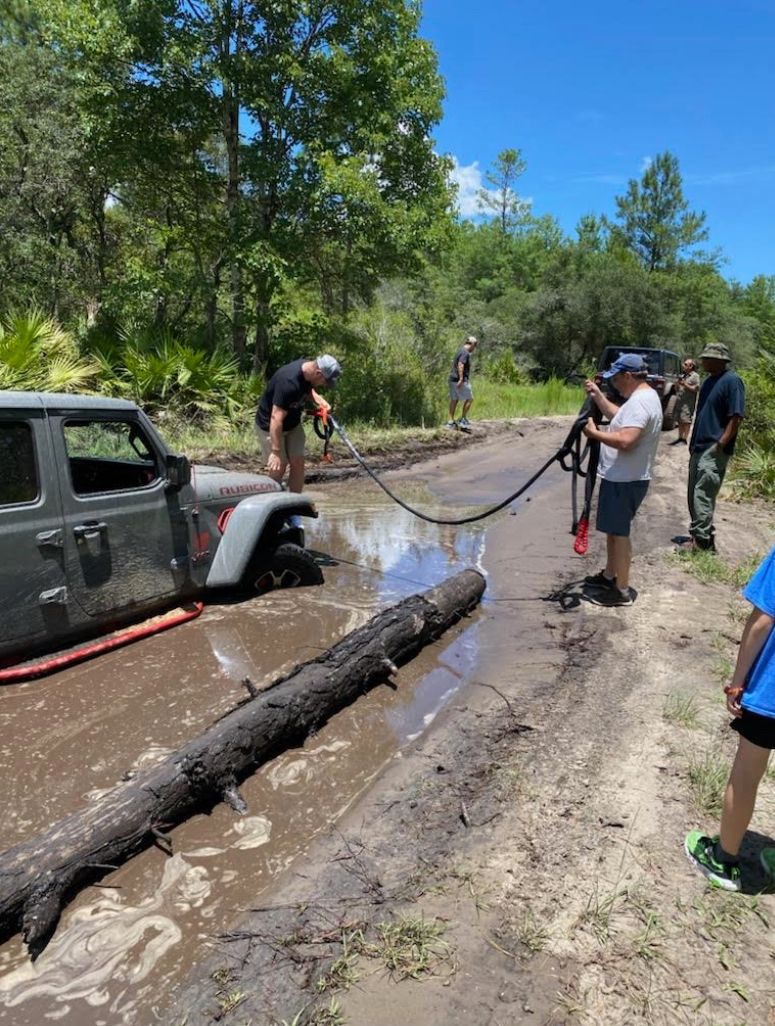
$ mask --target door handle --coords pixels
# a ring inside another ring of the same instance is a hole
[[[73,527],[73,533],[77,541],[92,541],[100,537],[102,533],[107,531],[108,526],[107,523],[94,521]]]
[[[40,547],[50,546],[59,548],[63,547],[62,531],[58,529],[41,532],[36,535],[36,544]]]

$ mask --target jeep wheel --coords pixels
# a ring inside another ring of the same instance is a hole
[[[250,584],[257,593],[262,594],[280,588],[290,588],[322,584],[324,579],[321,569],[310,554],[304,549],[293,543],[284,543],[277,546],[271,554],[257,560],[250,576]]]

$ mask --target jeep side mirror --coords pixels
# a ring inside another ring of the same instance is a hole
[[[184,455],[172,454],[166,454],[166,479],[169,486],[178,490],[191,482],[191,467],[188,457]]]

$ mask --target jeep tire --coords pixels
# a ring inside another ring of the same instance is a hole
[[[254,592],[261,594],[280,588],[299,587],[323,584],[324,579],[321,569],[309,552],[294,543],[286,542],[278,545],[272,552],[259,554],[251,563],[247,576],[247,583]]]

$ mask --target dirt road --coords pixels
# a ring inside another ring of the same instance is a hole
[[[654,482],[633,534],[635,606],[611,611],[583,602],[577,582],[600,565],[601,538],[593,536],[587,558],[573,556],[569,533],[569,479],[556,467],[513,516],[504,515],[489,528],[481,561],[489,576],[485,602],[472,623],[479,657],[464,673],[465,686],[429,732],[397,755],[367,797],[291,868],[281,887],[216,944],[211,962],[198,968],[165,1021],[195,1026],[221,1020],[243,1026],[287,1022],[338,1026],[575,1024],[613,1026],[633,1023],[729,1026],[775,1024],[774,947],[769,923],[775,904],[757,867],[759,849],[775,837],[775,773],[765,779],[744,856],[744,895],[712,891],[687,863],[681,846],[687,828],[712,828],[733,744],[724,714],[721,687],[735,653],[747,607],[736,595],[735,574],[745,577],[744,563],[770,549],[773,513],[721,502],[717,522],[720,556],[704,582],[689,572],[691,557],[670,558],[672,536],[685,530],[686,451],[664,437]],[[523,425],[520,431],[390,475],[398,489],[419,478],[449,505],[493,502],[514,489],[510,467],[538,464],[563,437],[565,423],[544,421]]]

